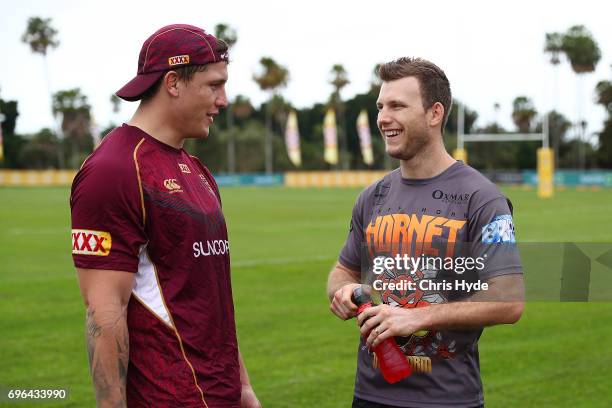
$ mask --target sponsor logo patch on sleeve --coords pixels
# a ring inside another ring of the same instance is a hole
[[[110,233],[102,231],[87,230],[81,229],[72,229],[72,254],[103,256],[108,256],[110,252],[112,241]]]
[[[501,243],[515,243],[515,230],[512,218],[512,215],[507,214],[497,216],[488,224],[482,228],[482,243],[488,244]]]

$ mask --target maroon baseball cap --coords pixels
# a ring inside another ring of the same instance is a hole
[[[195,26],[183,24],[172,24],[159,29],[144,42],[139,55],[137,75],[129,82],[116,92],[117,96],[128,101],[138,101],[144,93],[160,79],[165,72],[172,69],[190,65],[203,65],[223,61],[228,61],[228,52],[218,53],[217,48],[218,41],[214,36]]]

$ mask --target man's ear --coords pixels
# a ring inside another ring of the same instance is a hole
[[[170,96],[175,97],[179,97],[178,80],[179,82],[178,74],[174,71],[168,71],[164,76],[162,81],[162,85],[165,90]]]
[[[429,109],[430,117],[429,121],[429,125],[432,127],[442,126],[443,118],[444,120],[445,111],[444,106],[439,102],[435,102]]]

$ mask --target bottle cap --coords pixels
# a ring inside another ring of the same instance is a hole
[[[358,286],[360,287],[356,287],[353,291],[352,298],[353,303],[359,307],[360,306],[364,304],[369,303],[372,301],[370,295],[364,291],[362,286]]]

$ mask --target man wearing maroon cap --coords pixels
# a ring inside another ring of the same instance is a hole
[[[99,407],[261,407],[252,389],[237,343],[230,276],[229,241],[218,188],[209,170],[182,148],[186,138],[206,138],[214,118],[228,104],[224,87],[227,80],[228,46],[200,28],[187,25],[172,25],[161,28],[146,40],[140,52],[137,76],[116,93],[127,101],[140,100],[140,105],[129,123],[113,130],[82,166],[73,183],[71,197],[72,223],[72,253],[87,311],[87,343],[91,373]]]

